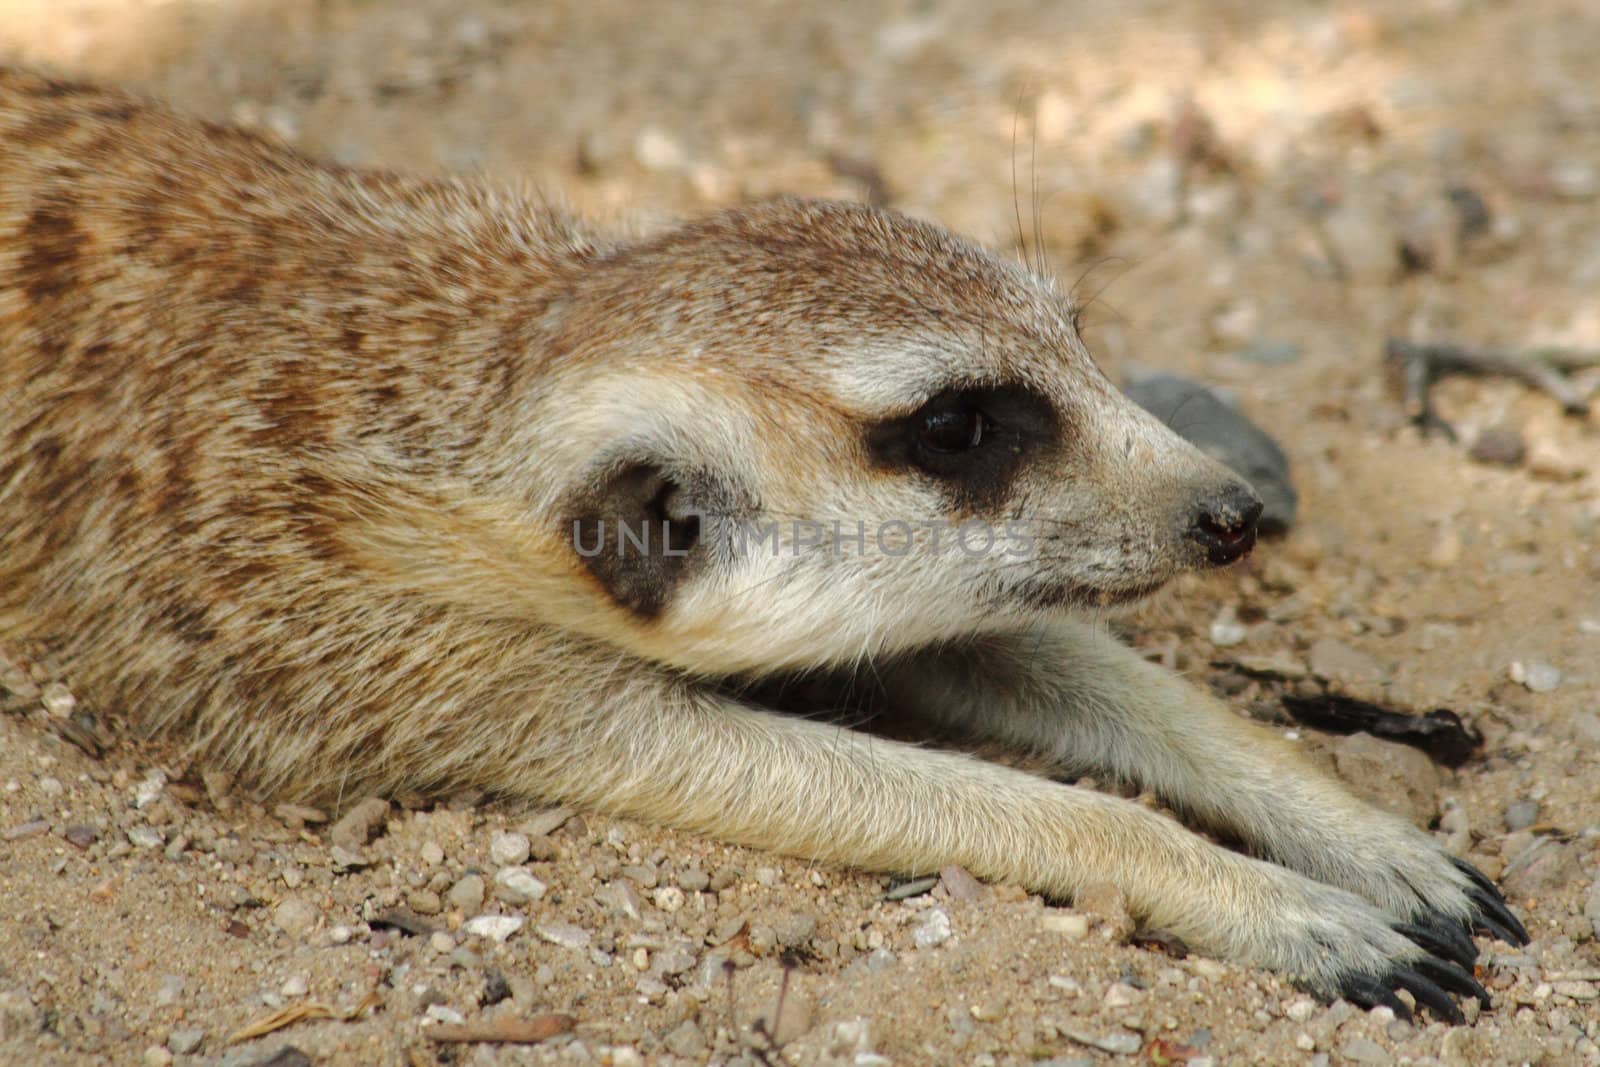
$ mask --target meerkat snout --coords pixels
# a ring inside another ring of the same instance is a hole
[[[1256,527],[1263,505],[1255,490],[1244,482],[1235,482],[1211,495],[1204,497],[1198,502],[1186,536],[1205,550],[1208,561],[1214,565],[1225,565],[1236,561],[1249,553],[1256,542]]]

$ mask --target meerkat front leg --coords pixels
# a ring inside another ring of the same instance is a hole
[[[1108,881],[1120,888],[1135,916],[1175,932],[1201,952],[1282,971],[1327,994],[1364,989],[1370,998],[1406,1010],[1391,990],[1403,986],[1447,1017],[1460,1018],[1444,989],[1482,997],[1482,990],[1454,963],[1393,926],[1392,917],[1355,894],[1213,844],[1168,818],[1127,800],[1067,785],[960,754],[921,748],[748,706],[688,682],[636,680],[597,717],[591,713],[562,726],[545,717],[525,750],[534,758],[504,765],[501,787],[676,826],[748,845],[866,869],[918,873],[957,862],[982,878],[1015,883],[1063,900],[1089,882]]]
[[[1066,771],[1106,775],[1151,790],[1196,822],[1235,838],[1261,857],[1358,894],[1401,921],[1409,934],[1469,967],[1476,952],[1459,928],[1466,923],[1511,943],[1525,943],[1528,935],[1487,877],[1448,853],[1425,832],[1364,802],[1308,763],[1295,746],[1263,726],[1247,721],[1186,681],[1149,662],[1098,629],[1078,622],[1057,622],[1025,633],[922,654],[879,670],[891,701],[972,735],[994,738],[1045,757]]]

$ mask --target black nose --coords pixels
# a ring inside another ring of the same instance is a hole
[[[1262,510],[1262,502],[1250,487],[1242,483],[1234,484],[1201,501],[1187,533],[1188,537],[1205,549],[1209,562],[1219,566],[1234,562],[1250,552],[1256,541],[1256,524]]]

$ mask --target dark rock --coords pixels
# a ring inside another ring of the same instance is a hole
[[[1290,479],[1288,459],[1280,446],[1272,438],[1206,386],[1174,375],[1158,373],[1132,381],[1125,388],[1128,396],[1189,441],[1248,480],[1262,497],[1264,509],[1258,524],[1263,534],[1279,534],[1287,531],[1295,520],[1298,498]]]
[[[1514,427],[1491,427],[1480,433],[1468,451],[1472,459],[1486,464],[1510,467],[1519,467],[1526,457],[1527,448],[1520,434]]]

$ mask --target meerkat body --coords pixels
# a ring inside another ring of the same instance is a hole
[[[1284,970],[1322,992],[1393,1004],[1398,987],[1452,1016],[1447,990],[1474,994],[1468,926],[1522,935],[1490,885],[1413,827],[1374,810],[1307,766],[1289,745],[1120,646],[1073,611],[1142,597],[1185,568],[1237,559],[1253,542],[1254,494],[1120,396],[1083,351],[1068,304],[1045,282],[932,226],[857,205],[785,201],[746,207],[636,241],[601,236],[535,200],[467,181],[428,181],[327,167],[241,131],[180,117],[129,96],[0,71],[0,637],[52,640],[80,690],[275,794],[308,799],[466,787],[583,806],[866,869],[923,872],[951,863],[1059,897],[1108,879],[1141,917],[1216,955]],[[878,739],[763,705],[756,694],[791,680],[1039,756],[1064,774],[1089,772],[1152,788],[1188,818],[1240,841],[1254,856],[1225,849],[1136,804],[971,758]]]

